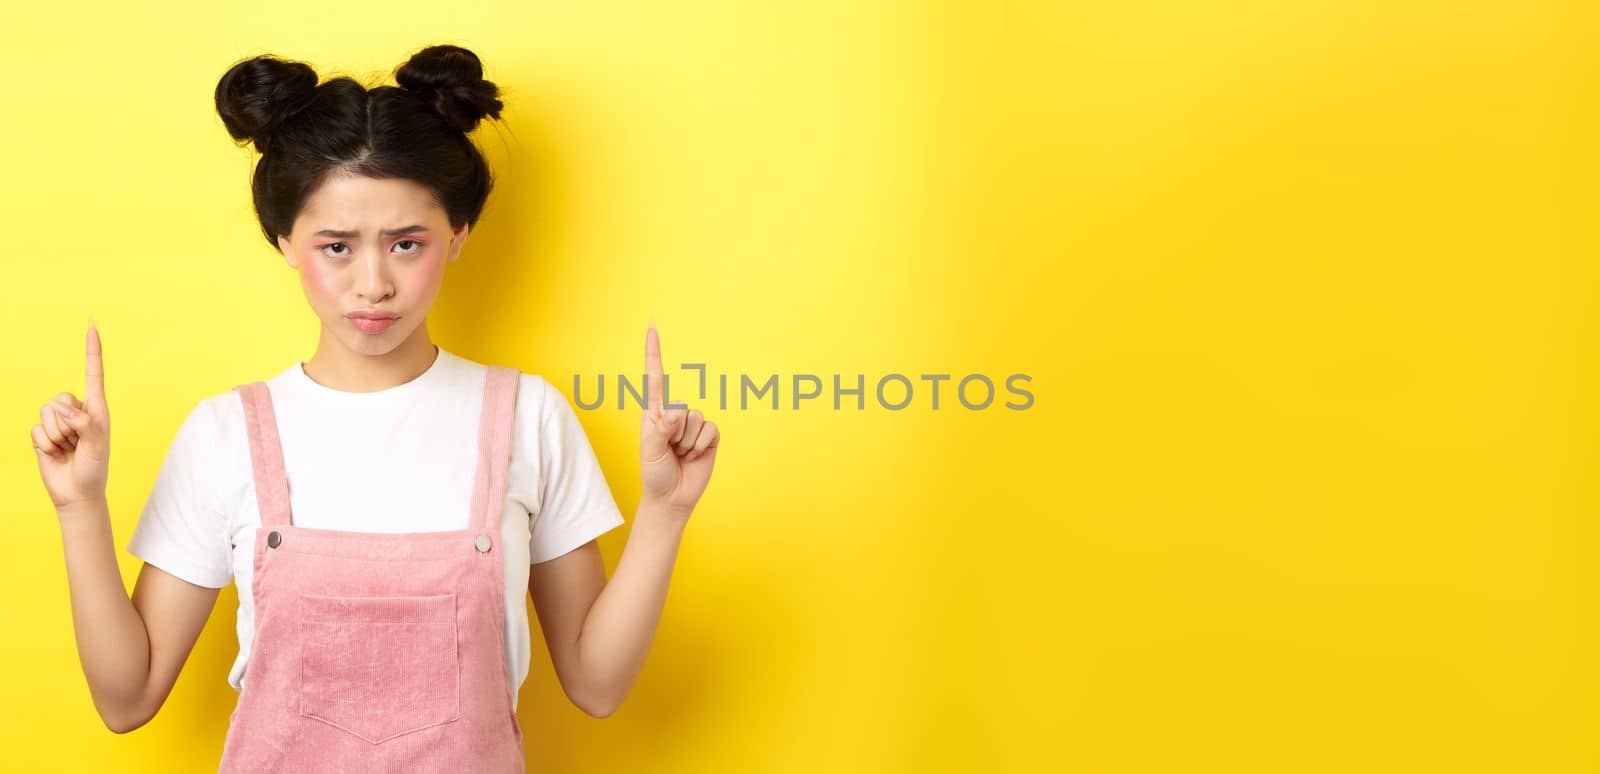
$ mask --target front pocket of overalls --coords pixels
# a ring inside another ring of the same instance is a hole
[[[353,596],[299,595],[300,653],[299,714],[330,724],[373,744],[460,718],[455,594],[388,596]]]

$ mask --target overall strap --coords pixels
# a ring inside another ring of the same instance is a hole
[[[288,488],[278,430],[267,384],[258,381],[234,387],[240,393],[243,404],[258,506],[263,526],[281,526],[291,524]]]
[[[490,365],[486,378],[479,425],[478,453],[470,516],[470,528],[498,532],[506,495],[507,475],[510,460],[513,423],[520,371],[513,368]]]

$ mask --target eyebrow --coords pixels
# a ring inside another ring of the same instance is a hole
[[[397,236],[428,231],[425,226],[418,224],[395,229],[387,229],[380,232],[384,236]],[[340,230],[324,229],[315,232],[315,236],[339,238],[357,238],[360,232]]]

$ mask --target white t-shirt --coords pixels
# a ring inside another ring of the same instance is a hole
[[[299,362],[268,380],[289,486],[292,523],[303,527],[386,533],[441,531],[468,528],[486,366],[440,349],[431,367],[409,382],[376,392],[344,392],[313,382]],[[240,591],[237,624],[239,651],[227,681],[241,691],[253,634],[252,551],[260,520],[240,393],[231,390],[201,399],[177,431],[127,546],[129,553],[191,583],[220,589],[233,579]],[[530,664],[531,634],[526,605],[529,565],[553,559],[581,546],[624,521],[574,410],[557,388],[537,374],[519,376],[506,498],[500,526],[505,563],[505,655],[513,708]]]

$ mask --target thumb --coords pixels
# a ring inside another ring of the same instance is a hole
[[[76,408],[58,405],[56,411],[58,416],[74,430],[79,433],[80,439],[90,429],[92,424],[90,416],[81,408]]]
[[[670,439],[676,430],[677,424],[682,421],[681,415],[676,412],[667,412],[653,416],[651,412],[647,411],[643,413],[641,436],[641,459],[645,461],[659,460],[670,453]]]
[[[87,444],[93,448],[97,448],[101,440],[100,428],[91,415],[83,410],[62,408],[58,409],[58,413],[64,420],[78,435],[80,448]]]

